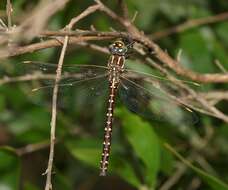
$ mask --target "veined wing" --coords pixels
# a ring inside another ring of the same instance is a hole
[[[58,84],[59,88],[59,95],[58,102],[61,107],[66,107],[67,103],[69,106],[72,101],[72,97],[78,93],[86,99],[92,99],[93,96],[98,96],[104,94],[107,85],[107,81],[108,71],[106,67],[95,65],[63,65],[61,79]],[[57,65],[55,64],[39,62],[29,62],[31,61],[22,63],[24,68],[27,75],[28,73],[39,76],[35,81],[31,81],[31,85],[30,89],[31,91],[27,93],[33,100],[38,100],[36,104],[42,105],[46,105],[46,102],[51,102],[50,100],[53,92],[53,88],[55,84],[55,81]],[[47,99],[46,101],[43,99]]]
[[[149,73],[138,71],[133,70],[129,69],[125,69],[125,77],[126,75],[131,77],[131,78],[135,77],[136,78],[149,78],[156,80],[162,81],[165,82],[169,83],[173,82],[169,79],[165,77],[160,76]],[[174,79],[177,81],[179,81],[186,84],[190,84],[189,85],[197,87],[197,88],[201,86],[201,84],[192,81],[179,79]]]
[[[107,67],[103,66],[95,65],[63,65],[61,79],[58,84],[60,86],[73,86],[80,82],[98,79],[104,77],[108,75],[108,72]],[[25,61],[23,64],[26,73],[39,74],[40,74],[40,81],[43,81],[44,84],[46,84],[46,85],[42,85],[43,88],[47,88],[53,86],[55,82],[55,77],[57,68],[57,64],[39,62],[29,61]]]
[[[193,124],[197,122],[198,120],[196,113],[191,110],[187,104],[180,99],[185,96],[185,92],[179,89],[171,83],[168,79],[160,77],[155,76],[149,77],[151,76],[145,74],[141,74],[136,71],[132,73],[129,69],[121,78],[121,85],[119,91],[120,93],[120,97],[128,108],[132,111],[137,113],[149,119],[160,121],[164,121],[169,122],[175,124],[179,124],[184,123]],[[196,82],[196,84],[190,81],[184,81],[184,82],[194,86],[199,86]]]

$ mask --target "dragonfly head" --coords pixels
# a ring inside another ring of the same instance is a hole
[[[128,48],[123,41],[119,40],[117,40],[109,46],[109,50],[111,54],[116,55],[125,56],[128,50]]]

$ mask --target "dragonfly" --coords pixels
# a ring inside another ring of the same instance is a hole
[[[114,111],[117,95],[118,93],[128,109],[132,111],[159,121],[175,120],[175,124],[189,121],[193,123],[197,121],[197,116],[186,104],[182,102],[180,97],[186,96],[183,92],[179,92],[178,88],[173,87],[171,82],[166,78],[154,75],[125,68],[125,64],[128,53],[132,50],[134,42],[122,39],[116,39],[109,47],[110,55],[107,66],[95,65],[67,65],[63,66],[63,73],[60,82],[58,83],[59,87],[71,87],[83,84],[87,88],[91,88],[91,90],[97,89],[90,85],[91,81],[98,81],[102,82],[107,81],[109,94],[108,92],[106,119],[104,129],[103,146],[100,164],[100,176],[106,176],[108,168],[109,162],[114,116]],[[34,68],[38,68],[45,74],[55,73],[57,67],[56,64],[28,61],[24,62]],[[47,85],[36,88],[32,91],[44,90],[48,88],[52,88],[54,84],[54,79],[50,79]],[[104,88],[103,83],[95,82],[100,88],[98,88],[98,92]],[[185,81],[181,80],[196,87],[199,84],[189,81]],[[47,83],[47,78],[44,79]]]

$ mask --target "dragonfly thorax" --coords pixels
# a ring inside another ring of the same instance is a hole
[[[110,58],[108,65],[109,71],[109,81],[111,82],[116,81],[114,82],[119,83],[120,77],[120,76],[124,70],[124,63],[125,57],[123,56],[115,55],[111,55]]]

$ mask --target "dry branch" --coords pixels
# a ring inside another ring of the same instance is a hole
[[[56,76],[55,83],[53,91],[52,104],[52,114],[51,123],[50,142],[50,151],[49,155],[48,166],[46,172],[47,176],[46,181],[45,190],[51,190],[52,188],[51,176],[52,172],[53,163],[54,157],[55,138],[56,124],[57,112],[57,108],[58,88],[59,88],[58,84],[61,79],[62,69],[64,61],[65,54],[66,52],[69,39],[69,37],[67,34],[64,38],[63,46],[61,52],[60,58],[59,59],[58,66],[56,72]],[[95,12],[100,6],[98,5],[94,5],[89,7],[80,14],[72,19],[71,19],[70,23],[66,26],[66,30],[71,30],[74,25],[82,19],[87,16]]]

